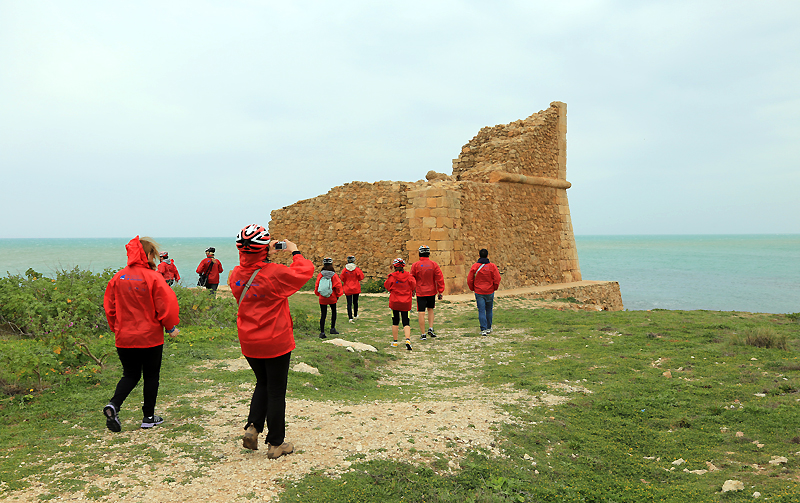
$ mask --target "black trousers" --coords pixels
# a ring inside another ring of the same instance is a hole
[[[331,309],[331,329],[335,329],[336,319],[337,317],[336,304],[332,304],[328,305],[324,304],[320,304],[320,309],[321,313],[320,320],[320,331],[322,334],[325,330],[324,328],[327,315],[327,308],[330,307]]]
[[[278,357],[263,359],[246,357],[256,377],[256,385],[252,396],[249,415],[245,429],[252,424],[260,432],[264,432],[265,420],[267,428],[266,442],[274,446],[280,446],[285,440],[285,425],[286,393],[291,352]]]
[[[358,307],[359,293],[350,295],[346,295],[347,307],[348,319],[352,319],[358,316]]]
[[[119,410],[126,399],[139,382],[140,378],[144,375],[143,390],[143,403],[142,410],[144,418],[154,415],[155,405],[158,393],[160,372],[163,352],[163,344],[149,348],[117,348],[118,355],[123,368],[123,375],[116,387],[115,393],[110,402]]]

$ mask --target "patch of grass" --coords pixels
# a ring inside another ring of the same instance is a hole
[[[770,326],[760,326],[756,327],[748,327],[743,330],[741,334],[733,337],[732,344],[737,345],[743,345],[752,346],[760,348],[773,349],[788,350],[788,344],[786,335],[781,335],[777,334],[774,328]]]

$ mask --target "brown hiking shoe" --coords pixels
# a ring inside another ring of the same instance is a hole
[[[274,446],[268,443],[268,450],[267,457],[270,459],[276,459],[283,455],[292,453],[294,449],[293,443],[285,442],[278,446]]]
[[[245,431],[243,439],[243,447],[252,450],[258,450],[258,436],[259,434],[256,428],[251,424]]]

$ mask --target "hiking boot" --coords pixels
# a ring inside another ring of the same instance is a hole
[[[408,339],[407,338],[405,342],[406,348],[409,352],[410,351],[412,350],[411,341]]]
[[[146,428],[151,428],[156,425],[162,424],[165,420],[163,418],[157,415],[147,417],[143,418],[141,428],[148,429]]]
[[[113,432],[121,432],[121,423],[118,416],[118,412],[115,406],[111,402],[103,408],[103,413],[106,418],[106,425],[109,430]]]
[[[268,448],[267,457],[270,459],[276,459],[284,455],[289,454],[293,452],[294,448],[293,444],[288,442],[283,442],[280,446],[275,446],[268,444]]]
[[[326,334],[323,332],[322,331],[319,335],[320,340],[321,339],[325,339],[326,338]]]
[[[259,434],[256,428],[251,424],[250,424],[245,431],[243,439],[243,447],[252,450],[258,450],[258,436]]]
[[[432,338],[436,338],[437,336],[432,326],[428,330],[427,334]]]
[[[390,344],[392,348],[393,347],[398,347],[398,341],[394,340],[396,341],[394,341]]]
[[[339,333],[335,328],[331,328],[329,333],[332,335],[338,335]]]
[[[426,340],[427,338],[426,334],[424,332],[422,335],[421,333],[420,339],[422,340]]]

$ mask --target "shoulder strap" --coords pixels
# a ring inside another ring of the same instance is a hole
[[[246,293],[254,280],[254,279],[258,273],[259,271],[260,273],[261,268],[258,268],[252,275],[249,280],[246,284],[243,290],[238,303],[238,307],[240,307],[242,302],[245,297]]]
[[[475,275],[477,275],[478,271],[479,273],[480,271],[486,264],[485,263],[481,265],[476,271]]]

